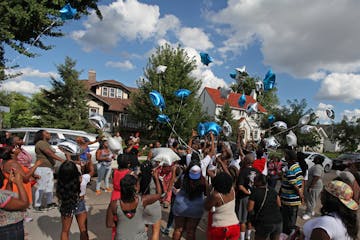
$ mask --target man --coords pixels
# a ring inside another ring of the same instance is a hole
[[[51,137],[50,133],[45,130],[40,130],[35,133],[34,140],[35,145],[36,161],[42,161],[41,165],[36,169],[35,173],[40,176],[37,188],[35,192],[35,201],[34,206],[36,211],[42,211],[57,206],[53,201],[53,191],[54,185],[53,172],[56,159],[56,161],[64,162],[64,160],[56,155],[54,150],[49,143]],[[46,206],[44,207],[41,206],[42,200],[45,192],[46,200]]]
[[[238,177],[238,192],[237,196],[239,203],[238,217],[240,224],[240,239],[242,240],[246,239],[250,239],[251,233],[251,226],[248,220],[248,213],[247,209],[249,197],[254,187],[254,180],[256,176],[261,173],[257,169],[253,168],[254,156],[252,153],[246,155],[242,163],[243,164]]]
[[[284,169],[281,187],[280,192],[280,196],[282,204],[283,230],[283,232],[289,235],[296,229],[296,221],[298,212],[298,208],[301,204],[303,200],[302,184],[303,180],[302,171],[297,161],[297,157],[295,152],[291,150],[284,149],[285,159],[287,163],[287,167]]]
[[[308,174],[308,180],[306,183],[305,193],[306,213],[301,217],[305,220],[308,220],[315,214],[314,211],[316,204],[316,203],[323,188],[323,184],[322,180],[324,173],[324,169],[322,165],[323,161],[324,161],[324,157],[318,155],[314,158],[313,162],[316,163],[309,169]]]

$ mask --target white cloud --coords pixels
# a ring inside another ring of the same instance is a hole
[[[23,94],[33,94],[39,92],[41,88],[47,88],[46,86],[42,85],[36,85],[33,83],[29,81],[21,80],[7,80],[6,82],[2,83],[2,85],[1,89],[5,91],[22,93]]]
[[[28,68],[10,69],[6,69],[5,72],[7,74],[11,74],[22,73],[19,77],[15,78],[15,79],[31,77],[42,78],[50,78],[50,76],[57,77],[58,77],[58,74],[55,72],[41,72],[40,70],[27,67]]]
[[[103,5],[99,6],[103,16],[103,20],[99,20],[96,14],[91,14],[85,22],[84,24],[85,30],[78,30],[71,33],[72,38],[76,40],[82,45],[84,50],[89,51],[97,46],[101,48],[110,48],[114,47],[123,39],[131,41],[136,39],[141,40],[146,40],[153,37],[162,37],[170,30],[178,29],[180,22],[178,18],[172,15],[166,15],[162,18],[160,18],[160,11],[158,6],[141,3],[136,0],[130,0],[126,1],[118,0],[108,5]]]
[[[184,27],[177,34],[180,41],[184,46],[193,48],[198,50],[202,50],[203,51],[214,47],[213,43],[209,40],[209,38],[203,30],[199,28],[194,28]]]
[[[356,109],[352,110],[344,110],[344,113],[343,111],[342,116],[347,118],[350,121],[354,121],[354,122],[358,119],[360,118],[360,109]]]
[[[220,33],[227,38],[218,50],[225,54],[229,52],[237,54],[256,40],[260,42],[265,64],[270,65],[277,71],[285,72],[297,77],[307,77],[320,71],[331,72],[355,72],[360,70],[360,60],[359,51],[360,33],[358,25],[354,24],[360,18],[360,2],[356,0],[340,1],[318,0],[310,1],[299,1],[277,0],[272,1],[256,0],[228,0],[227,6],[218,12],[208,12],[208,19],[213,22],[219,24]]]
[[[326,113],[326,110],[329,109],[333,109],[334,107],[334,106],[330,104],[320,103],[319,103],[315,111],[316,117],[317,115],[319,119],[322,123],[323,122],[329,123],[329,119]],[[335,115],[336,117],[336,114]]]
[[[105,66],[109,67],[118,68],[126,70],[131,70],[135,68],[135,66],[128,60],[123,61],[125,62],[119,62],[109,61],[105,63]]]
[[[332,73],[327,76],[323,81],[317,96],[319,99],[323,99],[334,100],[345,102],[352,102],[355,100],[360,100],[360,96],[359,92],[360,88],[360,75],[354,74],[336,73]]]

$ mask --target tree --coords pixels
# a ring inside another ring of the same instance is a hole
[[[6,127],[22,127],[33,126],[33,125],[36,121],[36,120],[33,116],[31,105],[31,99],[25,96],[18,93],[13,92],[8,94],[7,94],[6,98],[9,102],[10,112],[4,114],[3,125]]]
[[[310,114],[311,118],[309,125],[315,125],[317,118],[312,109],[307,109],[307,103],[305,99],[303,99],[300,101],[296,100],[288,100],[286,105],[274,109],[272,113],[275,117],[276,121],[282,121],[286,123],[289,128],[294,126],[298,124],[299,119],[306,114]],[[305,134],[301,134],[299,125],[292,130],[297,137],[297,142],[298,146],[304,146],[313,147],[319,144],[319,137],[317,133],[313,132]],[[272,124],[268,122],[267,118],[264,118],[261,123],[262,128],[266,129],[270,129],[272,126]],[[279,135],[284,137],[281,138],[279,137],[277,138],[282,145],[287,145],[285,139],[285,133]],[[267,134],[270,135],[276,135],[279,131],[274,128]]]
[[[226,121],[231,125],[233,132],[234,133],[230,136],[231,140],[236,140],[236,133],[238,126],[238,124],[236,120],[234,120],[234,119],[230,105],[228,102],[225,102],[225,103],[217,116],[217,121],[220,126],[223,126],[224,122],[225,121]]]
[[[201,111],[201,106],[197,95],[201,84],[201,82],[190,75],[191,71],[196,68],[195,60],[189,58],[184,49],[178,47],[174,48],[167,44],[157,48],[156,52],[149,58],[144,74],[147,80],[142,79],[137,82],[138,87],[138,91],[133,93],[131,105],[129,107],[130,118],[141,120],[151,132],[151,138],[157,138],[162,141],[166,141],[172,131],[170,125],[157,122],[157,116],[161,113],[159,109],[153,106],[148,95],[152,90],[156,90],[160,92],[164,98],[166,103],[166,107],[163,111],[164,114],[168,115],[171,120],[171,124],[176,132],[182,137],[190,135],[191,129],[196,127],[199,122],[203,119],[204,115]],[[177,99],[173,92],[182,88],[190,90],[191,94],[184,100]],[[155,73],[158,65],[163,65],[167,66],[166,72],[159,74]]]
[[[49,90],[43,89],[40,94],[34,96],[33,101],[35,102],[33,105],[35,115],[39,117],[38,122],[42,127],[50,127],[81,130],[85,130],[89,128],[88,120],[87,95],[87,91],[84,84],[78,80],[80,73],[75,69],[76,62],[68,57],[65,58],[65,63],[57,66],[58,73],[63,80],[58,80],[52,77],[51,80],[52,89]]]
[[[338,124],[335,125],[335,138],[338,140],[344,151],[354,152],[358,149],[360,142],[360,118],[355,122],[349,122],[344,119]]]
[[[63,33],[58,29],[65,23],[59,19],[60,13],[59,11],[66,3],[70,3],[72,7],[77,9],[77,14],[74,19],[79,19],[82,15],[86,15],[90,14],[88,9],[94,9],[101,20],[102,16],[97,4],[98,0],[84,0],[80,1],[76,0],[39,0],[35,1],[25,0],[13,0],[9,1],[1,1],[0,4],[0,80],[3,80],[9,77],[4,75],[4,70],[7,66],[6,65],[7,60],[5,55],[5,44],[21,54],[34,58],[35,54],[30,51],[29,46],[45,50],[51,49],[53,46],[45,44],[40,38],[40,36],[49,37],[58,37],[63,36]]]

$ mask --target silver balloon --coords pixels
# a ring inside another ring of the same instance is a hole
[[[334,110],[330,109],[326,109],[326,113],[329,118],[333,120],[334,120],[335,116],[335,114]]]
[[[243,66],[240,68],[235,68],[236,72],[236,78],[237,80],[241,80],[241,77],[246,76],[247,76],[246,67],[247,66]]]
[[[297,138],[293,131],[288,131],[290,132],[286,135],[286,139],[288,146],[292,146],[293,147],[297,146]]]
[[[257,92],[262,92],[264,88],[264,85],[262,81],[259,81],[255,82],[255,87]]]
[[[308,114],[307,114],[303,116],[299,119],[298,124],[299,125],[305,125],[309,123],[311,119],[311,116]]]
[[[249,114],[257,113],[258,111],[258,104],[256,101],[255,103],[249,104],[247,107],[246,112]]]
[[[71,155],[79,155],[84,151],[79,144],[78,144],[74,141],[70,139],[65,139],[65,140],[61,142],[57,145],[59,149],[65,153],[67,153]]]
[[[161,74],[165,72],[167,68],[167,66],[162,65],[158,65],[160,66],[157,66],[156,71],[157,74]]]
[[[100,130],[104,130],[106,128],[107,124],[107,122],[104,117],[98,114],[95,114],[91,116],[88,119],[90,124],[96,128]]]
[[[266,148],[271,148],[275,149],[280,146],[280,144],[274,136],[270,136],[270,137],[264,139],[266,144]]]
[[[307,134],[309,133],[315,129],[315,126],[305,125],[300,128],[300,132],[303,134]]]
[[[273,123],[276,128],[282,130],[287,130],[287,124],[285,122],[281,121],[278,121]]]
[[[222,127],[223,127],[223,132],[226,137],[230,136],[232,133],[232,128],[230,124],[225,120]]]
[[[118,152],[121,148],[120,142],[118,141],[114,138],[110,136],[111,137],[106,137],[108,144],[110,150],[115,153],[119,153]]]
[[[230,88],[222,87],[220,89],[220,94],[221,98],[226,99],[227,99],[229,94],[230,94],[231,90]]]

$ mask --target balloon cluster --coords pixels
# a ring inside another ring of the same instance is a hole
[[[217,123],[213,122],[207,122],[203,123],[199,123],[197,128],[199,136],[201,137],[207,135],[205,134],[209,134],[211,132],[215,135],[213,136],[217,136],[221,133],[222,129]]]

